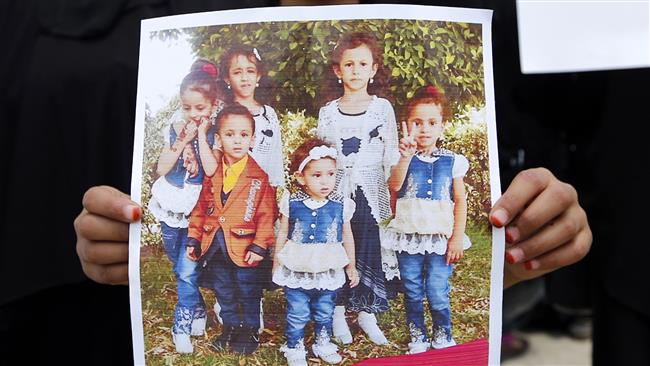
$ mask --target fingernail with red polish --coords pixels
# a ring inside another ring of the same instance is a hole
[[[535,260],[531,260],[524,263],[524,266],[526,270],[535,270],[539,268],[540,266],[540,265],[539,261]]]
[[[513,264],[518,263],[522,261],[524,257],[524,253],[520,248],[514,247],[506,251],[506,259],[508,263]]]
[[[496,209],[492,215],[493,218],[494,224],[500,227],[504,225],[505,225],[508,220],[508,216],[506,211],[502,209]]]
[[[141,216],[141,209],[138,207],[132,207],[132,216],[134,221],[136,221],[140,220]]]
[[[128,205],[124,207],[124,214],[127,219],[131,221],[138,221],[141,217],[141,211],[139,207],[137,206],[132,205]]]
[[[518,241],[520,236],[520,234],[518,228],[514,227],[507,227],[505,233],[506,237],[506,241],[509,243],[514,243]]]

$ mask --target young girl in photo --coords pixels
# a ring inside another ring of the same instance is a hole
[[[393,107],[389,101],[377,95],[385,95],[386,85],[382,64],[381,48],[374,36],[366,33],[348,33],[341,38],[332,52],[331,62],[335,80],[325,91],[339,96],[320,109],[317,134],[337,148],[337,191],[347,197],[353,198],[356,208],[351,224],[355,245],[356,263],[361,283],[355,288],[342,291],[335,313],[334,324],[334,335],[344,343],[349,343],[353,340],[345,318],[345,308],[358,313],[358,324],[373,343],[388,344],[387,340],[377,323],[376,314],[388,310],[388,299],[385,274],[383,268],[378,223],[391,217],[390,194],[386,183],[392,166],[399,160],[397,129]]]
[[[193,348],[189,335],[199,336],[204,334],[206,318],[205,306],[197,284],[196,262],[189,259],[191,249],[187,248],[188,218],[198,199],[204,177],[213,175],[217,167],[217,161],[213,153],[215,128],[214,117],[221,107],[216,79],[218,72],[214,64],[202,61],[200,65],[195,63],[190,72],[181,82],[180,95],[182,118],[173,118],[169,128],[164,135],[165,145],[158,160],[157,173],[160,177],[153,184],[151,190],[152,197],[148,205],[150,212],[160,223],[164,247],[169,258],[177,281],[177,289],[178,297],[172,330],[173,340],[178,353],[193,353]]]
[[[350,287],[354,287],[360,282],[355,264],[354,241],[350,224],[355,205],[353,201],[334,193],[337,169],[336,162],[338,151],[320,139],[311,139],[302,144],[293,154],[290,168],[300,188],[298,192],[284,197],[280,204],[281,219],[273,268],[273,281],[283,287],[287,303],[286,345],[281,348],[290,366],[307,365],[303,340],[305,326],[313,317],[314,323],[314,336],[313,353],[327,363],[336,364],[342,361],[336,345],[331,342],[336,293],[346,283],[346,273],[350,281]]]
[[[255,119],[255,132],[256,140],[251,152],[251,155],[268,175],[272,186],[276,188],[284,186],[284,168],[282,152],[282,143],[279,120],[275,111],[272,107],[266,104],[265,91],[270,88],[265,86],[265,69],[259,51],[255,48],[248,46],[234,46],[221,57],[220,70],[225,86],[225,92],[226,104],[235,102],[247,107]]]
[[[463,156],[436,146],[451,115],[443,92],[432,86],[428,86],[417,91],[406,107],[406,122],[401,123],[404,136],[400,141],[399,150],[401,155],[398,164],[394,166],[388,184],[397,197],[395,216],[382,231],[382,244],[396,251],[405,297],[406,318],[412,340],[408,345],[410,354],[425,352],[429,347],[428,334],[424,321],[424,299],[427,299],[432,319],[431,346],[438,349],[456,345],[452,336],[449,294],[449,279],[453,270],[453,264],[459,261],[470,244],[465,234],[467,215],[467,204],[463,179],[469,167],[468,160]]]

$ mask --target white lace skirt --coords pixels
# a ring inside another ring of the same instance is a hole
[[[288,240],[277,255],[280,266],[273,275],[273,282],[281,286],[286,286],[292,288],[336,290],[344,285],[345,281],[344,267],[350,263],[342,243],[317,243],[303,244]]]
[[[188,226],[189,222],[189,215],[194,208],[198,200],[201,191],[202,185],[185,183],[182,188],[174,186],[167,181],[164,176],[157,179],[151,187],[152,196],[147,207],[155,218],[159,221],[163,222],[172,227],[178,227],[183,228]]]

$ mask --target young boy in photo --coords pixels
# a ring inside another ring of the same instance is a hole
[[[255,121],[248,109],[236,103],[224,108],[217,117],[217,133],[216,140],[223,153],[222,160],[213,176],[205,179],[199,200],[190,217],[188,236],[189,257],[200,262],[198,267],[202,269],[202,283],[210,283],[221,306],[220,315],[223,321],[222,333],[213,341],[214,348],[219,351],[231,349],[235,352],[243,354],[252,354],[259,346],[258,330],[260,321],[260,301],[262,294],[261,274],[258,265],[275,241],[273,228],[277,208],[274,189],[269,184],[268,176],[248,153],[255,140]]]

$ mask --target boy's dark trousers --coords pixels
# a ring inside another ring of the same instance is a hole
[[[200,275],[200,286],[212,288],[221,307],[220,315],[224,326],[243,327],[257,330],[260,326],[260,300],[262,296],[262,282],[260,276],[260,269],[256,267],[240,267],[234,264],[228,255],[223,231],[219,229],[212,244],[205,255],[204,266]]]

